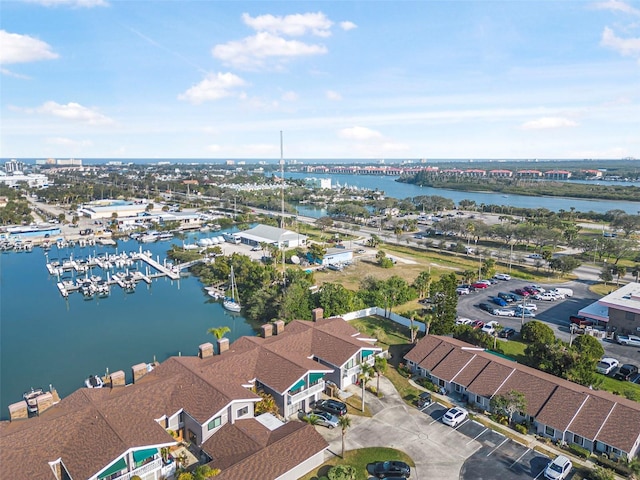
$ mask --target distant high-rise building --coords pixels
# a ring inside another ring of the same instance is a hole
[[[19,161],[15,159],[12,159],[6,162],[5,161],[5,166],[4,168],[6,173],[22,172],[24,171],[26,166],[24,162]]]

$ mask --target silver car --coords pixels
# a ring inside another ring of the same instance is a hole
[[[308,416],[311,418],[316,420],[316,424],[322,426],[332,429],[338,426],[339,421],[337,417],[327,412],[322,411],[314,411]]]
[[[621,345],[633,346],[637,346],[640,347],[640,337],[633,335],[618,335],[617,340],[617,342]]]

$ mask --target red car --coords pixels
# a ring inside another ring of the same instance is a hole
[[[471,326],[475,329],[479,329],[483,327],[484,326],[484,322],[479,320],[475,320],[477,321],[472,322]]]
[[[537,289],[531,286],[527,286],[523,288],[526,291],[531,295],[535,295],[541,292]]]
[[[525,297],[529,296],[529,292],[523,289],[518,289],[514,290],[515,293],[524,297]]]
[[[476,283],[471,284],[471,287],[475,289],[483,289],[488,288],[488,284],[478,282]]]

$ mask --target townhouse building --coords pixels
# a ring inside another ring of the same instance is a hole
[[[111,373],[109,387],[77,390],[57,404],[41,410],[36,417],[28,418],[26,401],[10,405],[11,421],[0,422],[0,477],[5,478],[34,478],[46,480],[129,480],[136,474],[144,480],[168,479],[175,471],[175,462],[167,461],[166,450],[186,441],[199,463],[221,469],[220,480],[256,478],[294,480],[324,462],[324,452],[328,445],[314,427],[303,422],[286,420],[300,410],[308,411],[320,397],[330,381],[341,389],[356,381],[361,362],[373,363],[381,349],[341,318],[324,319],[322,309],[315,309],[312,321],[294,321],[285,326],[283,321],[262,325],[262,337],[242,337],[231,344],[225,337],[218,341],[218,355],[210,342],[200,345],[198,356],[171,357],[149,372],[134,376],[134,383],[125,387],[123,371]],[[262,399],[260,392],[271,394],[278,408],[278,415],[255,415],[256,406]]]
[[[514,416],[514,421],[528,421],[532,433],[557,441],[577,444],[595,453],[605,453],[613,457],[626,457],[630,459],[638,455],[640,447],[640,404],[608,392],[593,390],[515,362],[453,338],[431,335],[421,339],[418,343],[404,358],[414,373],[428,378],[454,396],[479,409],[490,411],[492,397],[515,390],[525,395],[527,405],[526,410]]]

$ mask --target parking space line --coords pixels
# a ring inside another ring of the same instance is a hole
[[[529,448],[509,466],[510,469],[520,461],[525,455],[531,451],[531,449]]]
[[[467,418],[466,420],[456,426],[457,427],[455,427],[451,429],[453,430],[445,435],[449,435],[455,431],[463,425],[467,423],[469,421]]]
[[[468,442],[467,441],[467,445],[471,443],[476,440],[488,430],[490,429],[485,427],[486,428],[475,437]]]
[[[437,422],[441,420],[442,417],[444,417],[444,414],[442,415],[436,419],[435,419],[429,424],[432,425]]]
[[[491,455],[505,443],[510,440],[508,439],[510,438],[505,438],[504,440],[489,453],[486,455],[487,457]]]
[[[544,468],[540,471],[536,477],[534,477],[534,480],[538,479],[543,473],[545,471],[546,467]]]

